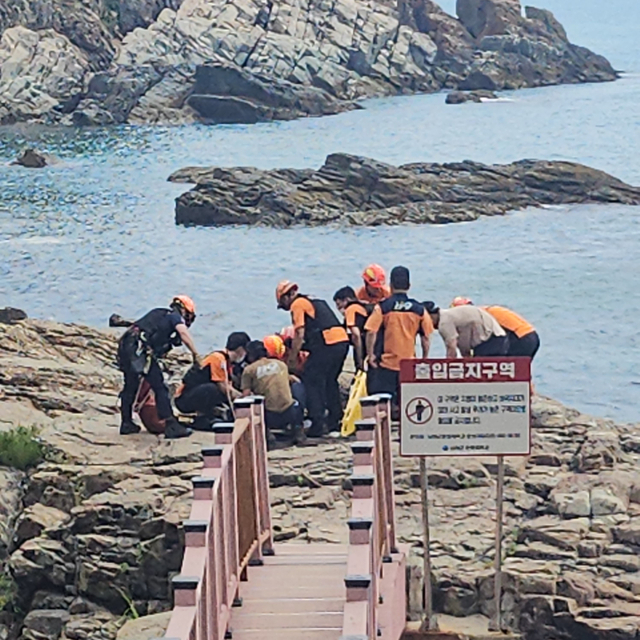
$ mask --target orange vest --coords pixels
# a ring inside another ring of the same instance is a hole
[[[483,307],[489,314],[493,316],[503,329],[514,332],[519,339],[535,331],[535,328],[520,315],[504,307],[498,306]]]

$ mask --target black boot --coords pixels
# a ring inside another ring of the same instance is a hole
[[[131,420],[121,421],[120,431],[120,435],[130,435],[139,433],[141,431],[141,427]]]
[[[326,425],[323,423],[318,424],[314,422],[309,429],[306,434],[309,438],[322,438],[326,433]]]
[[[298,445],[305,445],[307,442],[307,438],[302,424],[298,425],[294,425],[293,430],[293,444]]]
[[[165,439],[174,439],[186,437],[190,436],[192,434],[192,430],[186,427],[179,423],[176,419],[172,417],[167,419],[165,425]]]
[[[212,419],[211,419],[206,416],[202,415],[203,416],[197,416],[193,421],[190,426],[192,430],[197,431],[205,431],[210,432],[212,431],[213,423]]]

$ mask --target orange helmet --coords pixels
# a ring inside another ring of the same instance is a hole
[[[276,292],[276,299],[278,304],[278,308],[280,308],[280,304],[283,296],[295,289],[296,290],[298,289],[298,285],[291,281],[287,280],[283,280],[277,285]]]
[[[193,301],[189,296],[185,295],[176,295],[171,302],[171,306],[179,306],[190,314],[195,315],[196,311],[195,305]]]
[[[472,300],[466,297],[462,296],[456,296],[452,301],[450,305],[451,308],[456,307],[469,305],[473,305],[473,304]]]
[[[371,287],[380,289],[384,287],[386,283],[386,274],[383,268],[377,264],[370,264],[363,270],[362,277],[366,285]]]
[[[286,349],[283,339],[279,335],[275,334],[264,337],[262,341],[269,356],[269,357],[274,358],[281,359],[284,357]]]

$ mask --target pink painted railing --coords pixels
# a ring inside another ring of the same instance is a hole
[[[273,548],[270,515],[266,447],[262,397],[241,399],[234,403],[235,422],[214,425],[215,445],[202,450],[204,462],[202,475],[193,479],[194,493],[190,519],[184,522],[185,552],[180,575],[173,579],[174,607],[165,637],[177,640],[222,640],[227,635],[232,606],[239,604],[238,591],[240,581],[246,580],[248,565],[262,564],[263,555],[273,554]]]
[[[395,531],[393,472],[391,440],[390,396],[382,395],[361,399],[363,419],[356,423],[356,441],[352,446],[354,457],[352,481],[353,491],[349,535],[346,586],[346,601],[344,613],[343,638],[376,639],[380,628],[380,608],[386,596],[399,599],[397,605],[385,622],[392,627],[387,637],[399,637],[404,627],[405,611],[403,602],[404,594],[394,593],[403,585],[393,584],[389,587],[390,594],[382,594],[381,589],[386,567],[394,562],[392,555],[397,554]],[[404,567],[404,559],[399,563]],[[390,603],[392,610],[395,603]]]

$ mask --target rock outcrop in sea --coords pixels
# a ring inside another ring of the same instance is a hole
[[[445,88],[467,90],[496,90],[556,84],[615,80],[617,74],[605,58],[569,42],[565,31],[549,11],[526,6],[524,16],[519,0],[457,0],[458,19],[446,13],[433,0],[279,0],[30,0],[3,0],[0,6],[0,124],[21,121],[90,125],[121,123],[246,122],[336,113],[353,107],[357,100],[369,97],[435,91]]]
[[[447,164],[413,163],[398,167],[367,158],[337,153],[328,156],[323,166],[317,170],[278,169],[268,171],[245,167],[227,168],[190,167],[177,171],[168,178],[174,182],[195,183],[194,187],[176,199],[176,223],[187,225],[261,225],[279,227],[333,224],[358,225],[391,225],[405,223],[448,223],[474,220],[482,216],[501,215],[514,210],[537,206],[579,203],[605,203],[640,204],[640,188],[631,186],[601,171],[572,162],[523,160],[506,165],[489,165],[468,161]]]
[[[183,551],[182,519],[189,516],[192,477],[200,472],[200,448],[211,436],[199,433],[186,440],[166,441],[147,433],[120,438],[116,405],[120,376],[114,366],[115,335],[85,327],[14,318],[11,325],[0,323],[0,432],[19,425],[36,427],[47,452],[45,461],[26,472],[0,466],[0,636],[28,640],[108,640],[159,637],[163,633],[171,606],[170,577],[179,569]],[[534,400],[533,446],[530,458],[507,458],[506,469],[504,619],[527,640],[582,638],[593,640],[633,640],[640,634],[640,427],[589,417],[543,397]],[[493,604],[493,551],[496,461],[490,458],[430,460],[429,465],[435,602],[437,611],[459,617],[488,614]],[[315,447],[279,449],[268,454],[275,539],[294,542],[345,542],[348,536],[350,444],[339,439]],[[395,458],[395,470],[398,537],[413,547],[410,605],[414,615],[418,607],[417,574],[420,565],[421,525],[419,478],[416,460]],[[174,377],[189,361],[171,358],[168,367]]]

